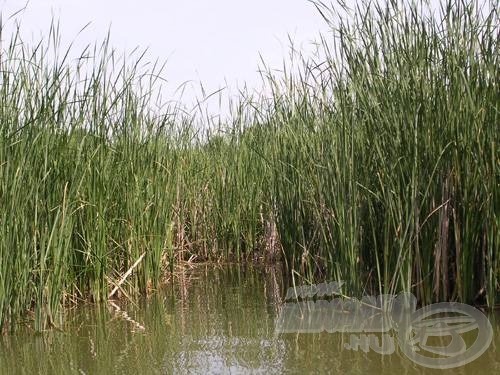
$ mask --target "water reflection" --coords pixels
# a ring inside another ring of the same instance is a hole
[[[448,371],[430,370],[416,366],[397,350],[394,354],[383,356],[373,352],[345,350],[345,344],[349,342],[349,334],[335,333],[300,334],[296,333],[275,334],[275,326],[285,292],[280,269],[227,266],[218,268],[213,266],[203,266],[177,275],[173,283],[137,305],[117,303],[119,310],[111,304],[79,308],[69,312],[62,331],[53,331],[37,336],[22,330],[15,335],[3,337],[0,344],[0,374],[111,374],[266,373],[349,373],[356,374],[377,373],[422,374],[433,373],[474,374],[478,372],[500,373],[500,326],[498,316],[489,317],[494,329],[493,343],[484,355],[468,365]]]

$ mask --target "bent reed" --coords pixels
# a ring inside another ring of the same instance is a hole
[[[449,299],[492,306],[500,301],[498,124],[499,120],[499,10],[478,9],[462,1],[447,1],[438,13],[424,4],[415,5],[396,0],[359,6],[349,17],[337,17],[333,9],[320,2],[313,3],[331,26],[331,35],[321,36],[316,58],[301,58],[298,70],[262,74],[272,98],[242,97],[228,121],[202,133],[196,125],[201,118],[174,105],[154,111],[154,88],[161,82],[162,65],[144,63],[142,55],[132,65],[120,59],[107,43],[85,50],[75,62],[59,49],[57,26],[43,42],[29,47],[15,34],[0,50],[0,326],[6,333],[28,318],[37,332],[60,324],[61,307],[81,300],[104,301],[115,288],[130,298],[156,287],[177,262],[191,259],[272,262],[281,260],[290,274],[312,281],[344,280],[350,293],[412,291],[422,304]]]

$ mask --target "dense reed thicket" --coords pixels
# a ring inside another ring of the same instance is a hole
[[[319,2],[314,3],[325,19],[332,22],[332,34],[321,38],[318,59],[304,59],[298,73],[262,74],[272,92],[271,100],[243,98],[223,132],[198,133],[195,116],[190,116],[174,106],[153,112],[153,89],[163,71],[159,65],[121,63],[107,44],[85,51],[75,63],[59,53],[55,28],[47,41],[30,48],[15,36],[1,48],[0,65],[0,326],[12,330],[21,317],[32,316],[37,330],[57,324],[61,305],[82,299],[105,300],[128,269],[135,268],[118,290],[129,297],[156,286],[177,261],[186,259],[284,261],[288,270],[309,280],[344,279],[351,293],[413,291],[423,304],[437,299],[493,304],[500,300],[499,214],[499,159],[497,151],[499,115],[499,11],[482,11],[467,3],[451,1],[434,14],[427,6],[391,1],[383,5],[374,3],[357,8],[350,18],[336,18],[332,9]]]

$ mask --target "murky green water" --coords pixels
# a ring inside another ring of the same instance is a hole
[[[294,333],[276,334],[275,329],[285,293],[280,274],[272,269],[227,267],[217,269],[212,266],[203,266],[178,277],[175,283],[137,306],[126,304],[79,308],[69,313],[62,332],[54,331],[38,336],[22,331],[13,336],[2,336],[0,343],[0,374],[145,374],[198,373],[202,374],[245,373],[292,373],[413,374],[417,373],[500,374],[500,316],[492,314],[489,319],[493,327],[493,341],[485,353],[474,361],[464,366],[449,370],[432,370],[416,365],[400,352],[398,346],[392,355],[380,355],[373,351],[347,350],[344,345],[351,339],[348,333]]]

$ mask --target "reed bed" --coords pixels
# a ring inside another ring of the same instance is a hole
[[[105,301],[113,289],[128,299],[156,288],[177,261],[197,260],[283,261],[289,273],[310,282],[342,278],[351,292],[395,293],[402,290],[414,292],[422,304],[438,300],[456,300],[493,306],[500,301],[498,116],[499,112],[499,21],[497,9],[475,8],[473,2],[449,1],[434,13],[425,3],[414,5],[399,1],[359,5],[348,18],[336,16],[335,8],[315,1],[314,5],[331,26],[331,34],[320,37],[318,58],[300,59],[299,69],[281,73],[262,72],[272,98],[242,97],[227,124],[213,124],[208,132],[199,132],[200,117],[173,105],[154,112],[154,87],[161,81],[162,65],[145,63],[142,54],[132,63],[120,59],[107,42],[85,50],[75,62],[59,51],[56,26],[46,40],[30,48],[16,35],[0,48],[0,327],[7,332],[28,317],[38,331],[59,325],[61,307],[82,300]],[[133,268],[126,280],[121,277]]]

